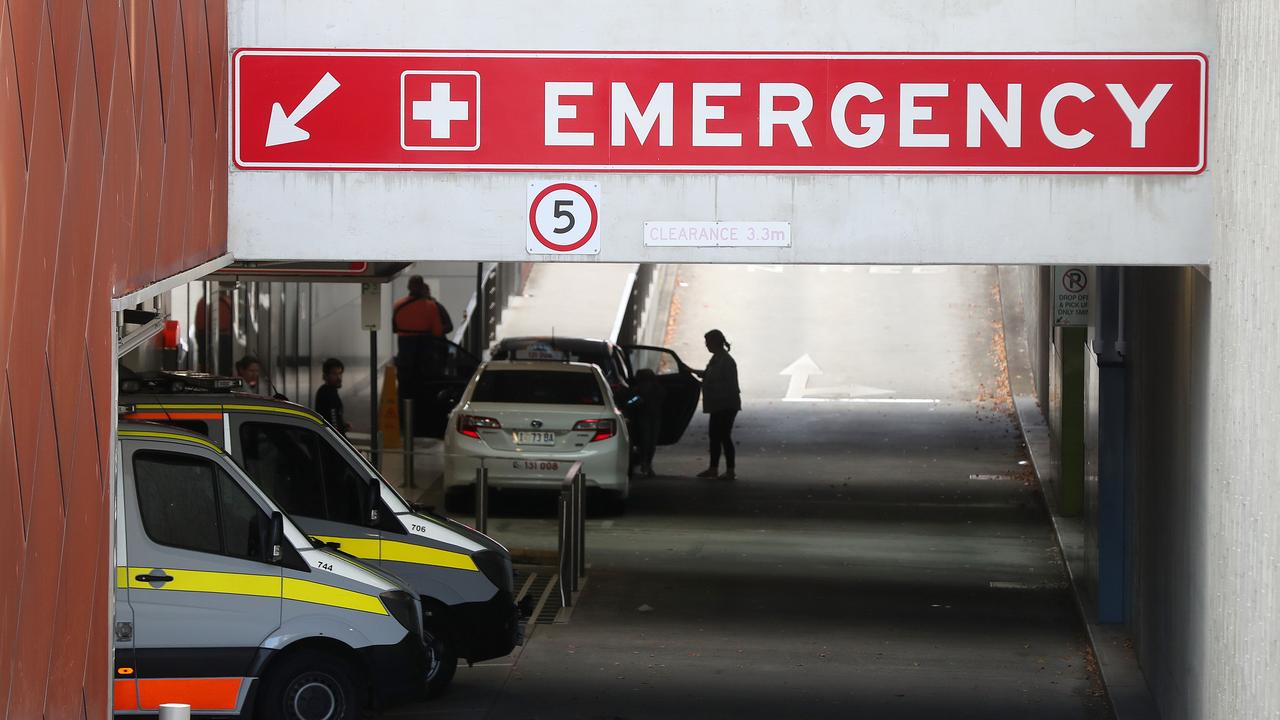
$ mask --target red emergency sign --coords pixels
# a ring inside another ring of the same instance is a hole
[[[240,169],[816,173],[1199,173],[1206,167],[1207,59],[1199,53],[1073,54],[937,54],[474,52],[241,49],[235,53],[233,79],[233,160]]]

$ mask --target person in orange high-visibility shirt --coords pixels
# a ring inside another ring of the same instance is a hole
[[[422,399],[423,382],[438,373],[438,341],[444,333],[440,307],[431,296],[430,288],[420,275],[412,275],[408,282],[408,295],[398,300],[393,308],[392,327],[397,336],[398,350],[396,361],[399,394],[401,398]]]

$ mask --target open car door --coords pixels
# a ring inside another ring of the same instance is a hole
[[[435,338],[431,352],[416,370],[406,371],[398,366],[398,377],[408,379],[409,388],[402,383],[399,393],[401,398],[413,398],[414,436],[443,438],[450,413],[458,398],[481,362],[477,357],[457,344],[442,338]]]
[[[658,445],[670,445],[678,442],[687,428],[698,405],[701,389],[701,383],[686,364],[673,352],[666,348],[647,346],[626,346],[633,379],[636,372],[642,369],[652,370],[667,393],[663,406],[663,417],[658,441]]]

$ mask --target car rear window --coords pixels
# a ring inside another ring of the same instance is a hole
[[[493,359],[498,360],[514,359],[523,361],[549,359],[559,361],[579,362],[593,364],[601,369],[607,380],[612,382],[616,375],[615,363],[603,345],[600,350],[590,349],[571,350],[557,345],[553,346],[542,343],[535,342],[522,344],[514,343],[500,345],[493,354]]]
[[[561,404],[580,405],[604,405],[604,400],[599,386],[593,374],[577,372],[522,370],[487,370],[478,378],[471,402],[496,403]]]

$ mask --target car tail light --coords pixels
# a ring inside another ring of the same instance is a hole
[[[501,424],[495,419],[481,416],[461,415],[457,421],[457,431],[465,436],[480,439],[479,430],[484,429],[501,429]]]
[[[614,437],[617,432],[617,425],[615,420],[611,419],[591,419],[578,421],[573,427],[573,431],[589,432],[595,433],[589,442],[594,442],[604,440]]]

